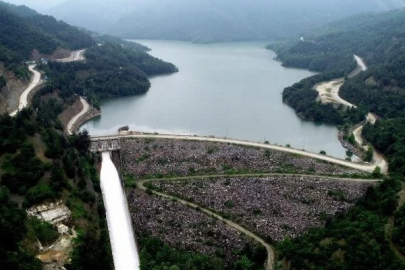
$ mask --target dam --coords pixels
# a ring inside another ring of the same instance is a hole
[[[119,141],[116,137],[115,139],[107,138],[109,139],[105,139],[93,140],[90,145],[90,151],[94,153],[97,152],[116,151],[120,149],[120,146]]]

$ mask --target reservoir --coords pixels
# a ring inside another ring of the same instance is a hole
[[[151,78],[151,89],[143,95],[104,100],[101,104],[102,116],[83,125],[92,135],[108,135],[117,133],[119,127],[128,125],[132,130],[173,134],[211,135],[259,142],[268,141],[274,144],[285,145],[289,143],[292,147],[318,153],[323,149],[329,155],[341,158],[345,158],[345,150],[337,139],[338,130],[335,126],[320,125],[301,120],[289,106],[283,104],[281,94],[284,88],[314,74],[306,70],[283,68],[280,62],[274,60],[275,53],[265,49],[266,42],[241,42],[204,45],[175,41],[150,41],[142,40],[138,41],[152,49],[150,54],[165,61],[175,64],[179,69],[179,73]]]

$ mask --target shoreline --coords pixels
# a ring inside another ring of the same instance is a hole
[[[80,127],[80,126],[91,119],[101,115],[100,111],[93,107],[87,102],[85,98],[81,97],[79,97],[82,107],[81,111],[72,117],[66,125],[65,127],[65,131],[67,135],[71,135],[76,133]]]
[[[323,82],[318,84],[312,88],[318,92],[317,100],[320,100],[323,104],[330,103],[338,105],[342,105],[348,108],[357,108],[357,106],[345,100],[339,96],[339,91],[345,82],[344,78],[338,78],[327,82]],[[354,145],[344,141],[343,136],[343,132],[341,129],[339,132],[338,138],[343,147],[351,151],[360,158],[365,155],[364,153],[368,148],[362,135],[362,128],[368,123],[375,124],[377,118],[373,113],[368,113],[365,120],[354,126],[349,130],[349,134],[353,134],[355,138],[355,143],[358,145]],[[374,149],[373,145],[369,144],[368,145],[373,148],[373,162],[383,171],[388,171],[388,163],[384,156]],[[356,61],[358,66],[349,76],[351,78],[368,69],[363,60],[363,59],[356,55],[353,56]]]

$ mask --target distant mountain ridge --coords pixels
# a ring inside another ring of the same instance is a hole
[[[204,43],[227,41],[279,39],[292,37],[331,21],[362,12],[379,11],[387,10],[404,6],[405,3],[389,0],[372,0],[365,3],[360,0],[323,1],[319,0],[300,1],[296,0],[277,1],[273,0],[224,0],[220,1],[208,0],[137,0],[99,1],[91,0],[85,1],[69,0],[56,7],[49,10],[49,14],[75,25],[86,27],[92,30],[118,35],[123,38],[144,39],[169,39],[190,41]]]

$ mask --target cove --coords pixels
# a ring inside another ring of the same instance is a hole
[[[282,145],[290,144],[292,147],[318,153],[323,149],[330,156],[345,158],[345,150],[337,139],[338,130],[335,126],[321,125],[301,120],[292,109],[282,102],[282,92],[284,88],[314,74],[306,70],[283,68],[280,62],[274,60],[275,53],[265,49],[266,42],[241,42],[204,45],[175,41],[158,41],[136,40],[152,49],[151,55],[174,64],[179,68],[179,73],[151,78],[151,88],[145,95],[116,98],[105,100],[101,103],[102,116],[92,120],[81,127],[88,130],[91,135],[104,135],[115,134],[120,126],[128,125],[132,130],[173,134],[191,134],[232,138],[259,142],[268,141],[272,143]]]

